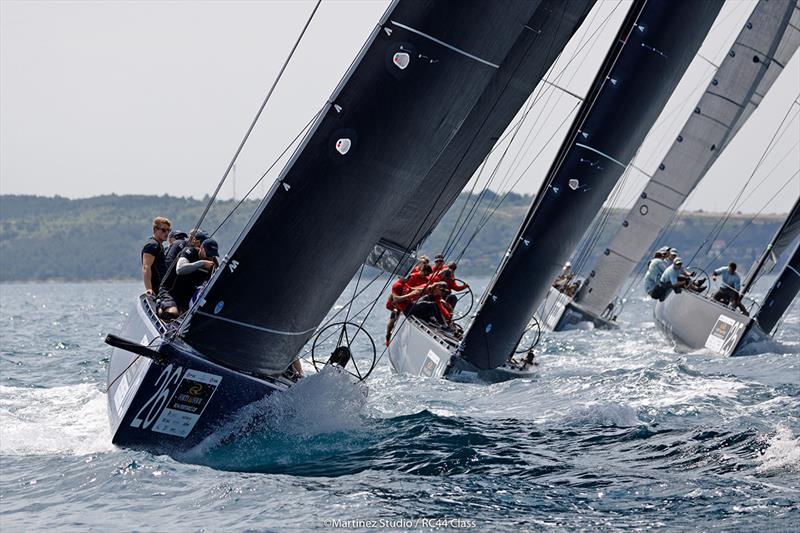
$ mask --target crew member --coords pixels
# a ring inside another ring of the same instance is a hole
[[[190,301],[199,287],[210,278],[211,274],[217,265],[216,259],[219,255],[217,241],[209,238],[202,243],[199,248],[188,246],[182,251],[178,258],[174,277],[170,277],[170,282],[163,285],[159,293],[161,317],[175,319],[182,313],[188,310]]]
[[[150,296],[155,296],[158,292],[162,280],[166,272],[166,264],[163,243],[167,240],[171,226],[170,221],[164,217],[157,217],[152,221],[153,235],[146,241],[141,252],[142,275],[146,294]]]
[[[741,302],[741,293],[740,295],[741,282],[740,275],[736,272],[737,264],[732,262],[726,267],[721,267],[715,270],[712,275],[712,280],[716,281],[717,277],[721,275],[722,281],[722,286],[713,294],[712,298],[717,301],[726,305],[731,304],[747,316],[749,316],[748,311]]]
[[[682,271],[683,263],[681,257],[676,257],[671,265],[666,268],[661,276],[659,286],[651,293],[651,297],[663,301],[669,293],[670,289],[678,293],[687,285],[688,281],[680,276]]]
[[[392,332],[399,314],[407,311],[409,305],[422,293],[423,289],[419,288],[413,289],[408,283],[408,277],[400,276],[397,281],[393,284],[388,298],[386,304],[387,309],[390,310],[390,317],[387,323],[386,340],[387,347],[390,341]]]

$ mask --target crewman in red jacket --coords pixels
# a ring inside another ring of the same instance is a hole
[[[414,288],[408,283],[409,278],[402,276],[392,285],[391,291],[386,303],[386,308],[391,312],[390,317],[387,323],[386,344],[388,346],[395,323],[400,313],[405,313],[409,305],[415,301],[423,291],[422,287],[418,288]]]

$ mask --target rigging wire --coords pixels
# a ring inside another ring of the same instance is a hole
[[[722,254],[749,226],[753,224],[755,220],[784,189],[793,181],[796,176],[800,175],[800,169],[792,174],[787,180],[763,205],[759,211],[755,213],[741,229],[733,236],[723,249],[712,258],[705,267],[706,270],[720,258]]]
[[[381,296],[392,281],[392,279],[402,264],[400,260],[393,270],[376,297],[371,303],[367,312],[364,318],[361,322],[362,326],[370,315]],[[469,152],[469,148],[461,155],[461,159],[439,192],[432,205],[436,206],[447,189],[448,186],[455,176],[457,168]],[[415,233],[410,241],[414,243],[421,232],[422,232],[434,210],[432,208],[418,225]],[[506,83],[507,88],[513,78],[513,74],[517,72],[523,60],[531,49],[534,41],[532,41],[529,45]],[[552,48],[557,32],[555,32],[547,48],[548,55]],[[446,143],[441,149],[439,154],[433,160],[432,167],[447,147]],[[564,19],[565,7],[562,6],[561,17],[558,24],[559,28]],[[470,148],[477,138],[477,132],[470,143]],[[361,329],[359,329],[354,336],[353,339],[357,337]],[[483,124],[488,119],[489,115],[488,113],[484,119]]]
[[[548,84],[541,83],[533,97],[527,111],[523,115],[519,122],[520,124],[527,119],[527,115],[540,100],[547,94],[547,100],[543,107],[550,109],[549,117],[552,113],[555,106],[551,107],[546,105],[552,96],[556,92],[557,85],[555,85],[572,65],[578,54],[591,42],[607,24],[622,2],[618,2],[613,9],[593,32],[578,47],[561,70],[556,76],[554,80]],[[508,191],[502,196],[497,204],[490,212],[487,217],[486,212],[479,222],[474,234],[470,238],[468,243],[458,255],[457,261],[461,259],[469,245],[488,220],[497,210],[513,189],[519,182],[530,167],[549,144],[561,128],[569,119],[573,110],[580,105],[581,101],[578,101],[570,112],[566,114],[564,119],[537,154],[532,161],[520,175]],[[483,194],[489,187],[496,173],[503,161],[505,154],[498,162],[492,175],[484,187],[484,189],[473,205],[468,215],[457,232],[455,239],[451,242],[447,243],[444,250],[446,255],[450,254],[466,233],[466,229],[473,218],[480,202],[485,195]],[[509,146],[513,141],[520,129],[515,129],[512,138],[509,142]],[[507,183],[509,174],[505,177],[502,183]],[[579,66],[583,64],[586,57],[584,55]],[[573,79],[577,72],[577,69],[572,75]],[[523,143],[523,147],[527,141],[527,136]],[[540,119],[542,112],[539,112]],[[560,94],[559,98],[564,95]],[[539,129],[541,132],[542,125]]]
[[[695,258],[707,244],[712,243],[716,240],[736,208],[740,199],[766,158],[771,152],[788,129],[781,132],[781,129],[786,122],[795,104],[793,101],[757,163],[737,195],[731,203],[723,218],[715,225],[697,249],[691,258],[689,263],[693,262]]]
[[[299,35],[271,86],[261,105],[234,154],[223,175],[203,211],[195,227],[196,229],[201,227],[203,221],[213,203],[237,160],[243,148],[284,73],[288,65],[306,32],[320,5],[322,0],[318,0]]]
[[[284,149],[262,174],[249,190],[242,198],[230,211],[211,233],[210,238],[216,234],[235,212],[246,200],[274,167],[297,141],[308,129],[324,110],[324,106],[313,116]],[[201,227],[198,224],[197,228]]]

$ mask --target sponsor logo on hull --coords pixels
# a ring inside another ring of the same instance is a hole
[[[738,341],[745,328],[746,324],[729,317],[721,314],[715,323],[705,343],[705,347],[722,355],[731,355],[738,343]]]

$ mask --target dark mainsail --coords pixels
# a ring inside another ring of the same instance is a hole
[[[483,299],[480,308],[459,349],[461,356],[481,370],[501,366],[514,351],[538,305],[553,280],[630,161],[696,53],[722,6],[722,0],[635,0],[617,37],[598,74],[521,229]]]
[[[775,267],[784,251],[789,247],[800,234],[800,198],[798,198],[781,226],[766,247],[764,251],[749,271],[742,285],[742,294],[746,294],[763,273],[767,273]]]
[[[594,4],[596,0],[543,0],[525,25],[525,29],[518,38],[467,118],[437,160],[408,203],[403,206],[390,221],[369,263],[393,270],[399,257],[392,261],[383,261],[390,255],[402,255],[416,248],[435,226],[480,165],[489,151],[538,84]]]
[[[772,334],[784,314],[800,291],[800,241],[795,246],[789,259],[775,282],[766,295],[755,318],[762,330],[768,334]]]
[[[598,315],[605,309],[677,211],[757,107],[800,44],[800,11],[797,0],[759,0],[687,121],[656,171],[625,218],[604,255],[600,256],[591,271],[591,275],[576,299],[583,309]]]
[[[183,339],[202,353],[229,366],[254,373],[273,374],[286,370],[398,212],[411,202],[437,162],[486,91],[541,2],[517,0],[494,3],[481,0],[396,0],[388,9],[331,98],[223,263],[182,328]]]

